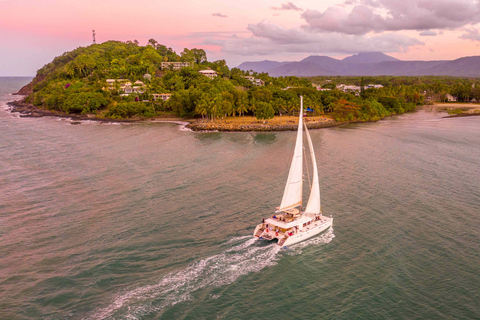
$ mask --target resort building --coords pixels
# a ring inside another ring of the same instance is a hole
[[[140,93],[140,94],[145,92],[145,84],[141,81],[136,81],[133,85],[129,82],[124,83],[124,84],[121,88],[127,96],[128,95],[134,93]]]
[[[154,102],[155,101],[160,100],[167,101],[171,96],[171,94],[169,93],[163,93],[161,94],[152,94]]]
[[[161,68],[162,70],[172,68],[170,69],[177,70],[178,70],[184,67],[192,67],[194,66],[194,62],[161,62]]]
[[[106,79],[107,87],[103,89],[106,90],[114,90],[115,88],[115,83],[118,83],[120,89],[124,90],[123,89],[128,82],[129,84],[129,80],[127,79]],[[131,86],[131,83],[130,84]]]
[[[360,96],[359,95],[361,91],[361,87],[360,86],[348,85],[341,84],[337,86],[337,89],[346,93],[352,93],[356,95],[356,96]]]
[[[379,89],[384,87],[383,85],[379,84],[370,84],[366,86],[366,89]]]
[[[357,96],[359,96],[361,91],[361,86],[349,85],[348,85],[341,84],[336,86],[337,89],[346,93],[352,93],[356,95]],[[383,85],[377,84],[370,84],[366,86],[365,85],[364,89],[378,89],[383,88]],[[317,90],[319,90],[318,87]]]
[[[244,78],[250,81],[253,85],[258,86],[264,86],[265,84],[265,82],[263,80],[254,78],[253,76],[245,76]]]
[[[216,71],[209,69],[205,69],[207,70],[203,70],[197,71],[200,73],[210,78],[211,79],[213,79],[218,76],[218,73]]]

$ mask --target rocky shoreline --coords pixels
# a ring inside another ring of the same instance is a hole
[[[20,117],[25,118],[38,118],[46,116],[49,116],[61,118],[68,118],[74,121],[84,121],[86,120],[102,122],[117,122],[128,123],[141,121],[144,119],[113,119],[104,117],[100,118],[93,114],[67,114],[63,112],[58,111],[54,111],[36,107],[30,103],[27,103],[22,100],[15,100],[7,103],[12,113],[19,113]]]
[[[262,132],[285,131],[297,131],[297,125],[293,124],[284,125],[280,124],[265,124],[261,123],[249,124],[218,123],[217,123],[196,121],[186,126],[193,131],[210,131],[233,132]],[[306,122],[308,129],[316,129],[333,127],[346,124],[342,122],[338,122],[331,120],[332,121],[316,122]]]

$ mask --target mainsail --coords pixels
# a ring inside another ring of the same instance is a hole
[[[303,170],[303,101],[303,97],[301,97],[301,101],[299,121],[296,142],[294,153],[292,160],[288,177],[282,200],[279,211],[283,211],[291,209],[298,206],[302,206]]]
[[[320,190],[317,166],[312,141],[307,128],[305,124],[305,130],[309,147],[311,160],[312,160],[313,172],[313,179],[311,188],[311,192],[309,198],[305,211],[307,213],[317,214],[321,212]]]

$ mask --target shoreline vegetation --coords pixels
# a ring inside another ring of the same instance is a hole
[[[314,129],[341,125],[349,123],[372,122],[414,110],[419,106],[452,99],[452,93],[459,102],[480,101],[480,80],[448,77],[323,77],[301,78],[292,76],[284,77],[271,77],[266,73],[259,73],[227,67],[225,60],[209,62],[204,50],[195,48],[190,50],[186,48],[179,54],[151,38],[145,46],[139,45],[137,41],[111,41],[79,48],[61,55],[37,71],[36,77],[16,94],[25,96],[22,100],[9,103],[12,112],[19,112],[21,117],[33,117],[52,116],[69,118],[76,122],[87,120],[109,122],[131,122],[179,119],[190,123],[187,127],[195,131],[275,131],[296,130],[295,116],[299,110],[299,95],[303,95],[308,127]],[[457,108],[449,111],[453,117],[467,112]]]
[[[46,116],[71,119],[76,125],[79,121],[88,121],[128,123],[170,122],[185,123],[185,126],[193,131],[222,131],[231,132],[262,131],[293,131],[297,130],[298,122],[298,116],[291,116],[287,115],[281,116],[277,116],[267,121],[260,121],[252,116],[244,116],[228,117],[223,120],[211,120],[188,118],[180,118],[170,114],[165,114],[151,118],[109,119],[111,118],[99,118],[94,115],[86,114],[77,115],[58,112],[39,108],[32,105],[21,100],[15,100],[7,103],[12,113],[19,113],[20,117],[29,118],[38,118]],[[321,116],[306,116],[305,121],[309,129],[314,129],[325,128],[343,125],[350,122],[340,122],[323,115]]]
[[[78,124],[82,121],[95,121],[109,123],[146,123],[165,122],[180,123],[190,130],[200,132],[212,132],[216,131],[225,132],[265,132],[288,131],[296,131],[298,124],[298,116],[289,115],[277,116],[267,121],[260,121],[253,116],[233,117],[228,117],[223,120],[218,120],[212,121],[203,119],[181,118],[171,114],[164,114],[151,118],[112,119],[106,118],[99,118],[94,115],[82,114],[84,115],[75,115],[56,112],[39,108],[32,105],[21,100],[7,102],[12,113],[19,113],[21,117],[30,117],[37,118],[47,116],[71,119],[71,124]],[[444,118],[468,117],[473,116],[480,116],[480,104],[441,103],[418,106],[421,108],[432,109],[449,113]],[[303,119],[309,129],[318,129],[335,127],[353,123],[365,122],[367,121],[337,121],[325,115],[317,116],[307,116]]]

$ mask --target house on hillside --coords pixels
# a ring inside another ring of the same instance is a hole
[[[253,76],[245,76],[244,78],[250,81],[253,85],[258,86],[264,86],[265,84],[265,82],[263,80],[254,78]]]
[[[169,93],[164,93],[160,94],[152,94],[153,98],[154,101],[163,100],[163,101],[167,101],[171,96],[171,94]]]
[[[263,80],[259,79],[255,79],[253,83],[254,83],[255,86],[264,86],[265,84],[265,82]]]
[[[216,71],[209,69],[205,69],[207,70],[199,70],[198,72],[210,78],[211,79],[213,79],[218,76],[218,73]]]
[[[114,90],[117,82],[119,88],[123,90],[123,87],[124,89],[126,83],[130,83],[128,79],[106,79],[106,84],[107,84],[106,88],[103,89],[106,90]]]
[[[184,67],[192,67],[194,66],[194,62],[161,62],[161,68],[162,70],[171,68],[174,70],[179,70]]]
[[[127,95],[135,93],[139,93],[140,94],[145,92],[145,84],[141,81],[136,81],[133,85],[129,82],[125,83],[125,85],[121,88],[124,92]]]

